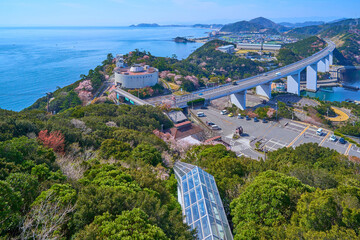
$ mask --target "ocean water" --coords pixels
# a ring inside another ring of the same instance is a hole
[[[185,58],[203,44],[199,43],[176,43],[171,40],[177,36],[196,37],[205,36],[209,30],[196,28],[182,27],[140,28],[118,27],[58,27],[56,28],[0,28],[0,108],[17,111],[29,106],[39,98],[50,92],[79,80],[80,74],[87,74],[89,70],[94,68],[103,61],[108,53],[121,53],[125,54],[135,49],[150,51],[155,56],[171,57],[174,53],[180,59]]]
[[[347,89],[340,87],[327,87],[319,90],[315,93],[311,92],[305,92],[304,95],[307,95],[311,97],[317,97],[321,100],[330,101],[339,101],[339,102],[347,100],[347,99],[356,100],[360,101],[360,91],[358,91]],[[350,71],[345,74],[344,82],[342,82],[346,85],[351,86],[360,87],[360,71]]]

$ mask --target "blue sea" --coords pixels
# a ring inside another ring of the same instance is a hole
[[[125,27],[45,27],[43,28],[0,28],[0,108],[17,111],[29,106],[39,98],[50,92],[79,80],[80,74],[87,74],[89,70],[94,68],[103,61],[108,53],[120,53],[124,54],[136,49],[149,51],[156,56],[171,57],[174,53],[179,60],[185,58],[203,44],[199,43],[176,43],[171,40],[177,36],[190,37],[201,37],[207,35],[208,29],[204,29],[185,27],[135,28]]]
[[[320,100],[331,101],[339,101],[339,102],[347,100],[347,99],[360,101],[360,91],[358,91],[347,89],[340,87],[326,87],[319,89],[316,93],[310,92],[305,92],[304,96],[305,95],[312,97],[316,97],[320,99]],[[344,84],[349,86],[360,87],[360,71],[350,71],[345,74],[343,85]]]

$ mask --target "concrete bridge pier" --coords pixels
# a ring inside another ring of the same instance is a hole
[[[325,56],[325,68],[326,72],[329,72],[330,70],[330,62],[329,57],[330,59],[329,54],[326,58]]]
[[[258,86],[256,86],[256,91],[257,95],[260,95],[266,97],[270,99],[271,97],[271,86],[272,82],[267,82],[269,83],[265,83]]]
[[[300,94],[300,72],[298,72],[298,73],[287,76],[287,92],[295,94],[299,96]]]
[[[317,63],[313,64],[312,64],[306,67],[306,88],[310,90],[316,91],[317,89]]]
[[[318,61],[320,62],[317,63],[317,67],[318,71],[323,73],[326,72],[326,65],[325,58],[322,59]]]
[[[231,103],[235,104],[236,106],[242,110],[245,110],[246,108],[246,93],[247,91],[246,90],[233,94],[231,94],[230,97]]]
[[[329,65],[333,65],[333,52],[330,52],[329,55]]]

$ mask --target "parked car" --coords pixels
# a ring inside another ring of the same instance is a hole
[[[266,118],[263,118],[262,121],[262,123],[267,123],[268,122]]]
[[[232,113],[228,114],[228,117],[233,117],[234,115],[235,114]]]
[[[216,124],[212,122],[207,122],[208,127],[209,126],[212,126]]]
[[[316,132],[317,135],[322,136],[323,132],[323,129],[321,128],[319,128]]]
[[[329,139],[331,140],[329,141],[335,142],[337,139],[338,138],[334,135],[332,135]]]
[[[254,122],[259,122],[258,118],[256,117],[254,117]]]
[[[261,103],[265,105],[267,102],[266,100],[261,100]]]
[[[243,116],[240,114],[238,114],[237,118],[239,119],[243,119]]]
[[[232,85],[237,85],[237,83],[238,82],[234,81],[233,80]]]
[[[216,125],[212,125],[211,128],[213,130],[220,130],[221,128],[220,127]]]
[[[222,110],[220,113],[222,114],[220,115],[224,115],[228,114],[227,110]]]
[[[346,142],[344,138],[340,138],[339,141],[341,144],[345,144]]]
[[[204,112],[197,112],[197,116],[200,117],[205,117],[205,116]]]
[[[205,106],[202,106],[199,108],[204,109],[209,109]]]
[[[247,119],[245,120],[250,120],[251,119],[247,114],[245,118]]]

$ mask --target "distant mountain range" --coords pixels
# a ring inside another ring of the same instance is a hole
[[[230,32],[234,33],[241,32],[259,32],[269,34],[280,34],[280,32],[283,32],[289,30],[289,28],[287,28],[272,21],[263,17],[259,17],[248,21],[241,21],[229,24],[226,24],[226,25],[222,27],[220,31],[225,32]]]
[[[309,26],[320,25],[325,24],[325,22],[321,21],[305,21],[307,22],[299,23],[294,23],[284,22],[278,23],[278,24],[288,28],[296,28]]]

